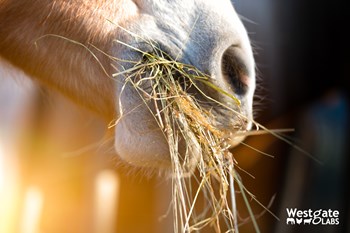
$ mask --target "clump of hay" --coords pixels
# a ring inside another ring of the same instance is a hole
[[[236,181],[246,202],[248,201],[244,194],[245,190],[234,169],[234,159],[228,150],[229,146],[223,132],[216,127],[215,118],[209,110],[202,107],[193,91],[203,96],[208,101],[213,101],[223,105],[205,94],[198,84],[205,85],[231,98],[239,106],[240,102],[237,98],[212,84],[208,76],[192,66],[180,63],[172,59],[150,40],[149,43],[154,48],[152,53],[142,52],[143,58],[130,69],[115,74],[114,77],[123,74],[126,78],[126,83],[133,85],[147,106],[153,106],[149,107],[168,142],[172,165],[171,171],[172,184],[174,223],[175,232],[197,232],[204,228],[211,228],[213,232],[238,232],[238,226],[236,214],[234,183]],[[257,232],[259,231],[253,215],[251,215]]]
[[[254,227],[256,233],[260,232],[255,216],[250,206],[249,197],[264,209],[260,216],[266,212],[278,219],[269,209],[258,201],[243,185],[239,175],[234,168],[235,162],[229,150],[229,146],[224,132],[215,126],[215,116],[208,110],[201,106],[196,96],[191,94],[191,87],[207,99],[232,111],[233,115],[245,118],[239,112],[212,98],[204,93],[198,84],[202,84],[230,98],[239,106],[240,102],[236,97],[211,83],[209,76],[203,73],[191,65],[183,64],[173,59],[161,50],[154,41],[144,39],[129,31],[120,27],[124,31],[138,39],[149,44],[153,49],[153,53],[144,52],[121,41],[116,42],[142,53],[144,58],[138,62],[121,60],[108,54],[91,44],[86,45],[59,35],[48,34],[38,38],[36,42],[47,37],[53,37],[62,39],[81,47],[87,50],[101,67],[107,77],[111,77],[93,51],[93,49],[115,62],[129,62],[133,64],[132,68],[115,73],[113,77],[126,76],[126,84],[132,84],[148,107],[151,101],[156,108],[150,109],[167,139],[172,163],[172,175],[174,226],[175,232],[187,233],[194,232],[199,232],[204,228],[210,227],[212,232],[238,232],[238,225],[245,223],[238,223],[235,196],[234,183],[236,183],[250,216],[250,220]],[[305,150],[293,143],[280,133],[295,131],[291,129],[279,129],[271,130],[254,121],[257,130],[249,132],[238,132],[236,136],[244,136],[266,134],[270,134],[290,145],[315,161],[321,163]],[[75,155],[87,150],[100,146],[100,142],[73,153]],[[151,82],[151,91],[145,89],[144,82]],[[242,143],[250,148],[264,155],[272,156]],[[181,150],[180,141],[185,141],[185,150]],[[109,126],[112,128],[118,121]]]

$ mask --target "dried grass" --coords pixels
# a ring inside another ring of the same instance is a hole
[[[205,94],[197,84],[201,83],[224,95],[229,97],[239,106],[240,102],[237,98],[212,84],[208,76],[192,66],[180,63],[172,59],[166,54],[152,41],[147,41],[154,48],[152,53],[142,52],[144,58],[129,69],[115,74],[114,76],[122,75],[126,77],[126,85],[131,84],[138,92],[147,106],[155,106],[149,108],[168,142],[172,166],[171,171],[173,203],[174,225],[175,232],[198,232],[205,228],[212,228],[211,232],[238,232],[238,225],[236,215],[234,181],[238,184],[251,214],[256,232],[260,232],[257,225],[245,194],[245,190],[234,169],[234,161],[232,155],[228,150],[229,146],[224,133],[216,127],[215,118],[211,112],[201,106],[192,91],[187,90],[192,89],[204,96],[207,100],[223,105]]]
[[[116,42],[135,50],[143,54],[143,59],[138,62],[132,61],[120,61],[132,63],[134,67],[112,74],[115,78],[121,75],[127,78],[124,85],[131,84],[142,98],[147,107],[152,102],[156,109],[149,108],[168,142],[172,165],[171,171],[172,189],[172,204],[174,216],[174,226],[175,232],[187,233],[200,231],[205,228],[211,228],[210,232],[238,232],[238,226],[234,183],[239,190],[250,216],[255,232],[260,232],[255,216],[250,206],[249,198],[253,200],[265,210],[261,214],[267,212],[278,219],[271,211],[257,200],[252,193],[245,188],[236,170],[237,165],[230,151],[225,132],[215,126],[215,116],[208,110],[202,107],[195,95],[190,94],[189,89],[194,89],[209,101],[224,107],[240,118],[245,118],[239,112],[205,94],[198,84],[202,84],[230,98],[239,106],[240,102],[235,96],[221,89],[210,82],[210,77],[192,66],[178,62],[162,51],[154,41],[147,40],[123,28],[119,27],[127,33],[142,41],[150,44],[153,48],[153,53],[147,53],[120,41]],[[237,137],[253,135],[270,134],[301,152],[315,161],[322,163],[302,148],[294,144],[281,133],[292,132],[294,129],[283,129],[271,130],[254,121],[257,130],[249,132],[236,132]],[[105,53],[93,45],[88,46],[58,35],[48,34],[38,39],[38,41],[47,37],[53,37],[60,38],[86,49],[101,66],[104,72],[109,76],[91,48],[95,49],[115,62],[120,60]],[[146,82],[151,84],[151,90],[144,87]],[[270,157],[272,156],[252,148],[260,153]]]
[[[136,51],[143,54],[143,59],[137,62],[133,61],[121,60],[105,53],[93,45],[88,46],[61,36],[49,34],[38,39],[38,41],[47,37],[53,37],[60,38],[86,49],[101,66],[104,72],[108,74],[91,48],[106,56],[115,62],[130,62],[132,68],[119,71],[113,74],[114,79],[120,76],[126,77],[124,85],[132,85],[149,108],[168,142],[172,165],[171,169],[172,193],[172,206],[174,218],[174,231],[181,233],[199,232],[203,229],[209,229],[209,232],[238,232],[238,226],[235,196],[235,184],[243,198],[256,233],[260,232],[255,216],[252,210],[248,199],[252,199],[264,209],[263,213],[268,212],[278,219],[271,211],[257,200],[252,193],[245,188],[236,170],[237,165],[229,149],[227,134],[216,127],[215,116],[208,110],[202,107],[195,95],[191,94],[195,90],[208,101],[218,105],[232,112],[233,117],[244,118],[238,111],[210,97],[201,89],[203,85],[217,92],[230,98],[239,107],[240,101],[233,95],[212,84],[209,76],[190,65],[184,64],[172,59],[168,54],[164,53],[154,41],[144,39],[135,34],[120,27],[124,31],[136,38],[151,45],[153,49],[152,53],[145,52],[121,41],[114,41]],[[291,131],[290,129],[270,130],[254,121],[257,130],[249,132],[238,132],[234,135],[238,137],[253,135],[270,134],[287,143],[311,157],[312,156],[286,139],[281,133]],[[109,126],[114,127],[119,120]],[[149,107],[153,104],[155,108]],[[246,220],[240,224],[245,224]]]

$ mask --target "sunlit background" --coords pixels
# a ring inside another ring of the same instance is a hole
[[[349,81],[349,41],[345,33],[348,28],[346,6],[340,2],[291,0],[283,1],[260,0],[234,0],[234,4],[249,32],[254,48],[257,62],[258,84],[256,103],[256,119],[271,129],[294,129],[293,133],[285,134],[293,145],[288,144],[271,135],[249,137],[245,143],[258,150],[242,145],[233,150],[244,183],[263,205],[274,213],[275,217],[251,199],[251,203],[262,233],[320,232],[350,232],[350,226],[348,181],[349,173]],[[49,92],[25,79],[20,72],[16,74],[16,81],[9,77],[8,67],[0,67],[0,233],[163,233],[172,232],[172,218],[168,211],[171,195],[171,185],[160,177],[147,178],[138,173],[131,173],[118,167],[112,146],[104,137],[106,130],[103,122],[87,111],[78,107],[58,94]],[[286,207],[303,209],[331,209],[340,211],[340,226],[286,226]],[[238,195],[239,218],[243,224],[239,231],[246,233],[254,232],[246,207]],[[297,149],[294,144],[309,153],[313,158]],[[258,152],[262,151],[274,158]]]

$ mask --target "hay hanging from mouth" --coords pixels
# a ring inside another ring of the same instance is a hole
[[[143,59],[138,62],[122,60],[104,52],[92,44],[86,45],[59,35],[48,34],[39,38],[36,42],[46,37],[54,37],[66,40],[87,50],[101,67],[107,77],[111,77],[90,47],[101,53],[114,62],[130,62],[134,67],[112,74],[114,78],[121,76],[125,77],[125,85],[131,84],[149,108],[168,142],[172,166],[171,170],[172,188],[172,204],[174,216],[174,231],[183,233],[198,232],[205,228],[211,228],[210,232],[238,232],[238,223],[235,197],[234,182],[238,188],[250,216],[250,220],[256,233],[260,232],[259,228],[249,202],[248,197],[264,208],[264,212],[268,212],[278,220],[280,219],[255,198],[243,185],[239,175],[234,168],[235,162],[232,155],[229,151],[229,144],[226,132],[217,128],[215,116],[209,110],[202,107],[197,97],[188,90],[193,89],[210,101],[232,112],[233,116],[238,116],[245,119],[239,112],[205,94],[198,84],[201,83],[215,91],[230,98],[239,108],[240,102],[236,97],[210,82],[210,77],[192,66],[178,62],[165,53],[152,41],[146,40],[125,29],[121,28],[131,35],[151,45],[153,49],[152,53],[144,52],[128,44],[118,40],[113,41],[142,53]],[[286,138],[282,133],[295,131],[291,129],[279,129],[271,130],[258,123],[253,121],[256,131],[234,133],[236,137],[255,135],[270,134],[283,141],[320,164],[322,163],[302,148],[296,145]],[[259,153],[272,156],[248,146]],[[181,142],[184,142],[185,150],[181,149]],[[150,103],[154,103],[155,109],[150,108]],[[116,120],[110,127],[114,126],[119,122]],[[80,150],[73,154],[81,154]],[[150,85],[144,85],[147,81]]]
[[[142,52],[144,58],[134,65],[131,69],[117,73],[115,76],[122,74],[126,77],[126,85],[131,84],[138,92],[152,113],[168,142],[172,166],[171,171],[172,185],[172,205],[174,217],[174,232],[197,232],[204,228],[211,228],[213,232],[238,232],[238,226],[236,214],[234,185],[233,183],[238,177],[234,170],[234,161],[232,155],[228,150],[229,146],[224,132],[216,127],[215,117],[209,110],[202,107],[193,91],[188,91],[191,89],[218,105],[223,105],[205,94],[198,84],[200,83],[231,98],[234,103],[239,107],[240,103],[236,97],[215,86],[209,81],[209,77],[192,66],[180,63],[172,59],[153,44],[153,53]],[[239,187],[244,191],[239,180]]]

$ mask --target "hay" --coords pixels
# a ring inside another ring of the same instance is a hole
[[[229,97],[239,106],[241,102],[233,95],[228,93],[212,84],[208,76],[192,66],[180,63],[172,59],[151,41],[147,42],[153,46],[153,53],[142,52],[143,58],[130,69],[116,73],[115,77],[123,74],[126,78],[126,85],[131,84],[137,91],[151,111],[168,142],[172,166],[171,170],[174,220],[174,226],[175,232],[197,232],[205,228],[212,228],[211,232],[238,232],[235,202],[234,182],[239,178],[234,169],[234,161],[232,155],[228,150],[229,146],[224,132],[216,127],[215,116],[208,110],[201,106],[193,91],[200,94],[209,101],[223,105],[205,94],[198,84],[200,83],[220,93]],[[246,191],[239,180],[238,184],[242,193]],[[255,220],[253,220],[257,232],[259,232]],[[238,112],[231,110],[236,114]]]
[[[150,44],[153,48],[153,52],[149,54],[121,41],[116,42],[135,50],[143,54],[143,59],[138,62],[121,60],[108,54],[91,44],[85,45],[73,40],[58,35],[48,34],[39,38],[38,41],[47,37],[56,37],[67,41],[79,46],[88,51],[101,67],[108,78],[110,76],[91,48],[115,62],[130,62],[134,67],[113,74],[114,79],[122,74],[126,79],[125,85],[131,84],[143,99],[147,107],[152,101],[156,109],[149,108],[163,132],[168,142],[172,165],[171,174],[173,193],[172,203],[174,216],[174,231],[183,233],[198,232],[204,228],[212,228],[211,232],[238,232],[238,225],[243,224],[248,221],[252,221],[255,232],[260,232],[255,216],[250,206],[248,198],[253,200],[265,210],[259,216],[267,212],[279,221],[279,218],[269,210],[273,198],[267,207],[258,201],[251,192],[246,189],[234,167],[238,167],[229,151],[229,146],[224,132],[215,126],[215,116],[209,111],[201,106],[196,96],[190,94],[189,89],[194,89],[208,100],[225,108],[241,119],[246,118],[237,111],[205,94],[198,84],[201,83],[217,92],[230,98],[239,107],[240,101],[233,95],[224,91],[210,82],[210,77],[192,66],[178,62],[162,51],[154,41],[147,40],[119,26],[119,28],[139,40]],[[300,147],[295,144],[282,134],[283,133],[295,131],[291,129],[269,129],[254,121],[255,131],[234,133],[236,137],[255,135],[269,134],[286,143],[318,163],[322,164],[319,160]],[[236,183],[251,218],[239,224],[237,219],[234,183]],[[150,81],[151,91],[145,89],[143,84]],[[242,143],[250,148],[269,157],[274,157],[258,150]],[[180,141],[185,141],[185,150],[180,149]],[[93,145],[83,150],[89,150],[95,146]],[[119,120],[109,126],[114,127]],[[73,155],[82,153],[78,151]]]

